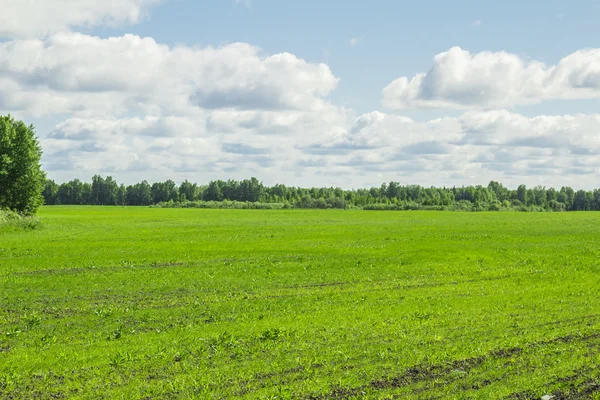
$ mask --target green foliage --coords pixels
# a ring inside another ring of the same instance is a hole
[[[71,398],[142,399],[147,398],[338,399],[511,398],[538,399],[549,393],[559,398],[593,398],[600,375],[600,318],[598,314],[598,239],[599,213],[456,213],[419,211],[402,213],[325,210],[286,210],[268,211],[58,206],[41,208],[44,229],[0,233],[0,398]]]
[[[91,204],[96,205],[120,205],[119,200],[119,185],[113,178],[109,176],[105,179],[98,175],[95,175],[92,180],[90,195]]]
[[[282,203],[270,203],[229,201],[230,200],[216,201],[201,201],[190,201],[176,202],[172,201],[159,203],[153,206],[157,208],[195,208],[218,209],[243,209],[266,210],[273,210],[291,208],[287,205]]]
[[[178,190],[176,184],[171,180],[166,180],[168,181],[154,183],[151,188],[152,201],[155,204],[163,202],[174,201],[178,200]]]
[[[0,210],[0,232],[9,230],[22,229],[29,229],[29,230],[37,228],[39,225],[39,220],[34,216],[25,216],[10,210]]]
[[[417,210],[488,211],[581,211],[600,210],[600,190],[574,192],[572,188],[549,189],[539,186],[529,189],[523,184],[514,191],[493,180],[486,188],[480,185],[457,188],[426,188],[416,185],[403,186],[395,182],[367,189],[344,190],[340,188],[306,188],[290,187],[280,184],[270,187],[264,185],[255,178],[241,181],[212,181],[204,187],[185,180],[178,188],[174,181],[157,182],[151,185],[146,181],[125,187],[119,186],[111,177],[103,178],[95,176],[91,185],[75,180],[58,186],[54,181],[47,181],[44,193],[46,204],[55,205],[66,204],[119,205],[196,208],[240,208],[263,209],[295,208],[310,209]],[[105,189],[109,181],[111,189]]]
[[[0,116],[0,209],[6,209],[18,212],[24,215],[33,215],[43,203],[44,199],[42,193],[45,181],[45,175],[41,168],[41,159],[42,151],[35,134],[33,126],[26,126],[22,121],[18,121],[10,116]]]

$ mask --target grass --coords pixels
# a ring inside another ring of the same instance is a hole
[[[161,399],[168,398],[335,399],[358,398],[382,399],[465,398],[498,399],[535,399],[550,393],[560,398],[600,398],[600,213],[478,213],[281,210],[275,211],[76,207],[44,207],[39,216],[42,223],[37,229],[0,232],[0,398]]]

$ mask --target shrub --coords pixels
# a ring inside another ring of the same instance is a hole
[[[289,204],[277,203],[246,202],[224,200],[225,201],[188,201],[182,202],[176,201],[162,202],[150,207],[163,208],[193,208],[216,209],[252,209],[271,210],[289,208]]]
[[[39,221],[36,217],[30,216],[24,216],[13,211],[5,210],[0,210],[0,230],[7,229],[34,229],[39,226]]]

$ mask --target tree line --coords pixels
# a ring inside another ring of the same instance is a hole
[[[77,179],[61,184],[47,179],[41,167],[42,151],[33,126],[28,125],[9,116],[0,116],[0,210],[10,210],[21,215],[33,215],[43,203],[50,205],[104,205],[180,207],[259,208],[355,208],[371,210],[410,210],[415,209],[481,211],[517,210],[524,211],[577,211],[600,210],[600,190],[574,190],[569,187],[563,187],[559,190],[538,186],[531,188],[521,185],[514,189],[510,189],[493,180],[486,186],[440,187],[424,187],[417,185],[402,185],[397,182],[384,183],[379,187],[364,189],[344,190],[340,188],[304,188],[282,185],[266,186],[255,178],[240,181],[232,180],[215,180],[203,185],[185,181],[178,185],[172,180],[150,184],[146,181],[126,186],[109,177],[94,176],[91,182],[83,182]]]
[[[229,202],[255,204],[247,208],[356,208],[372,210],[404,210],[415,209],[481,211],[497,211],[507,209],[526,211],[579,211],[600,210],[600,190],[575,190],[569,187],[557,189],[538,186],[531,188],[521,185],[514,189],[510,189],[495,181],[490,182],[487,186],[439,187],[424,187],[417,185],[402,185],[397,182],[384,183],[380,187],[346,190],[330,187],[301,188],[279,184],[268,187],[255,178],[243,180],[214,180],[205,185],[199,185],[186,180],[179,185],[171,180],[151,184],[146,181],[127,186],[119,183],[110,176],[104,177],[97,175],[89,182],[83,182],[77,179],[59,185],[52,180],[46,180],[42,194],[46,205],[103,205],[185,207],[206,207],[208,203],[216,207],[215,203]]]

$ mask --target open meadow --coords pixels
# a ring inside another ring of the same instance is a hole
[[[43,207],[38,214],[42,224],[35,230],[0,228],[0,398],[161,399],[175,398],[324,399],[368,398],[424,399],[428,398],[535,399],[551,394],[559,398],[600,399],[600,213],[522,213],[380,212],[329,210],[228,210],[74,207]]]

